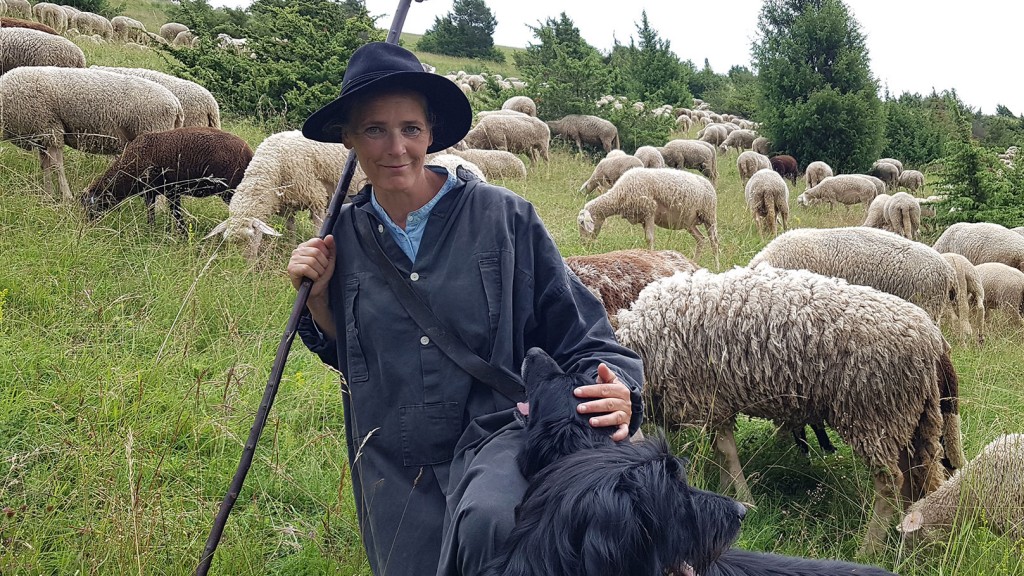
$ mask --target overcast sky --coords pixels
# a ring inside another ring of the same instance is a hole
[[[867,39],[872,69],[880,84],[896,95],[906,91],[924,94],[954,87],[963,102],[988,114],[994,113],[996,104],[1003,104],[1019,115],[1024,112],[1024,2],[1013,0],[978,0],[954,2],[947,0],[846,0]],[[681,2],[677,0],[560,0],[485,0],[498,22],[493,36],[496,44],[521,48],[536,40],[528,27],[565,12],[590,44],[607,53],[616,39],[624,45],[637,36],[636,25],[645,9],[650,23],[681,60],[691,60],[699,69],[707,57],[714,71],[724,73],[733,65],[750,65],[750,45],[755,36],[761,4],[760,0],[719,0],[699,2]],[[403,30],[420,34],[432,26],[435,18],[450,13],[454,0],[428,0],[412,4]],[[382,16],[377,23],[388,28],[399,0],[365,0],[371,14]],[[247,6],[250,0],[210,0],[214,6]]]

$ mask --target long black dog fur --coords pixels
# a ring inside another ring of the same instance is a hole
[[[573,388],[593,383],[588,376],[565,373],[545,352],[534,348],[527,353],[522,372],[530,406],[526,444],[517,460],[530,485],[516,511],[516,525],[505,544],[505,552],[484,571],[484,576],[652,576],[695,574],[702,576],[894,576],[889,572],[873,567],[843,562],[789,557],[729,548],[738,536],[745,508],[733,499],[690,487],[686,480],[686,462],[672,454],[666,440],[661,435],[637,443],[611,441],[612,428],[595,429],[575,410],[580,401],[573,396]]]

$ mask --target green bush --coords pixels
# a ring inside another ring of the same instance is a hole
[[[108,0],[61,0],[60,4],[70,6],[80,10],[100,14],[108,18],[122,14],[127,6],[125,0],[115,3]]]
[[[936,219],[941,224],[947,225],[956,222],[993,222],[1009,227],[1024,225],[1024,162],[1017,162],[1013,168],[1007,167],[997,158],[995,153],[985,149],[970,139],[959,139],[949,142],[940,174],[940,188],[947,197],[937,209]]]
[[[620,148],[628,154],[634,153],[636,149],[644,145],[661,146],[670,139],[671,134],[675,127],[675,117],[669,114],[656,116],[648,111],[639,111],[633,107],[632,102],[622,102],[622,107],[605,106],[599,109],[596,114],[612,122],[617,127],[620,140]]]
[[[505,62],[505,54],[494,47],[493,40],[493,32],[497,22],[492,13],[483,0],[455,0],[452,11],[443,17],[435,18],[434,26],[425,32],[417,44],[417,50],[453,56],[477,58],[499,62]]]

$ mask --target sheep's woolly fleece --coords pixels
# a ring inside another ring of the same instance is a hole
[[[889,229],[908,239],[914,239],[918,238],[921,221],[921,207],[913,196],[905,192],[896,192],[885,205],[885,217]]]
[[[953,253],[942,253],[943,257],[954,271],[957,286],[956,291],[956,297],[950,308],[951,312],[959,321],[962,335],[969,336],[976,332],[977,341],[980,345],[984,340],[985,308],[985,294],[983,285],[975,267],[964,256]]]
[[[874,184],[870,181],[858,175],[841,175],[825,178],[815,186],[806,190],[796,199],[801,206],[809,206],[819,202],[840,203],[848,205],[859,203],[867,205],[874,199],[878,192]]]
[[[489,150],[473,149],[459,150],[451,148],[446,152],[456,155],[477,165],[487,179],[523,178],[527,177],[527,170],[524,162],[516,155],[510,152],[501,150]]]
[[[789,190],[785,181],[780,175],[769,167],[757,171],[748,181],[745,187],[745,199],[748,210],[752,213],[762,235],[769,234],[773,236],[777,233],[777,226],[781,221],[782,229],[786,229],[790,212],[788,201]]]
[[[1012,322],[1019,326],[1024,316],[1024,272],[997,262],[981,263],[974,267],[983,286],[986,309],[1001,309],[1008,313]]]
[[[0,75],[19,67],[50,66],[83,68],[86,64],[85,56],[80,48],[68,39],[41,31],[18,27],[0,27]]]
[[[1024,537],[1024,485],[1021,481],[1024,476],[1024,434],[1008,434],[999,437],[985,447],[979,454],[933,492],[910,507],[900,525],[900,531],[912,542],[945,540],[954,526],[972,520],[982,522],[997,534],[1008,534],[1015,542]]]
[[[547,123],[553,135],[559,135],[577,144],[578,148],[582,150],[583,145],[587,145],[604,148],[605,153],[620,147],[619,135],[616,127],[612,122],[596,116],[588,115],[568,115],[556,120],[552,120]]]
[[[582,185],[579,190],[580,192],[589,193],[596,189],[609,189],[628,169],[645,166],[638,157],[623,154],[604,158],[597,164],[592,174]]]
[[[991,223],[961,223],[950,225],[933,245],[940,252],[951,252],[958,253],[966,257],[975,265],[987,262],[999,262],[1024,271],[1024,237],[1000,225]]]
[[[518,114],[495,114],[481,118],[477,125],[465,135],[464,142],[469,148],[506,150],[513,153],[527,154],[533,163],[540,159],[549,160],[550,131],[546,123],[536,118]]]
[[[871,287],[894,295],[921,306],[937,323],[956,284],[953,270],[940,254],[927,246],[883,230],[863,227],[820,229],[805,228],[792,230],[779,236],[763,248],[750,262],[751,269],[762,262],[779,268],[800,269],[844,279],[852,283]]]
[[[741,181],[745,185],[749,180],[758,170],[765,169],[770,169],[771,165],[768,157],[762,154],[750,150],[746,150],[737,156],[737,166]]]
[[[157,83],[165,87],[175,95],[181,103],[185,117],[183,126],[187,127],[191,126],[221,128],[219,106],[214,96],[204,87],[194,82],[156,71],[142,68],[105,67],[92,65],[90,68],[116,73],[140,77]]]
[[[650,146],[641,146],[634,152],[634,156],[642,161],[645,168],[662,168],[666,167],[665,161],[661,154],[656,147]]]
[[[812,188],[821,182],[824,178],[833,176],[834,174],[832,168],[826,163],[822,161],[814,161],[809,164],[805,170],[806,188]]]

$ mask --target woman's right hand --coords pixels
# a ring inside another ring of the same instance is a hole
[[[313,282],[311,287],[307,304],[315,322],[333,337],[333,322],[331,318],[328,291],[329,282],[335,268],[336,256],[336,248],[333,235],[329,235],[322,239],[313,238],[297,246],[293,251],[287,267],[287,272],[294,288],[298,290],[304,278],[309,278]]]

